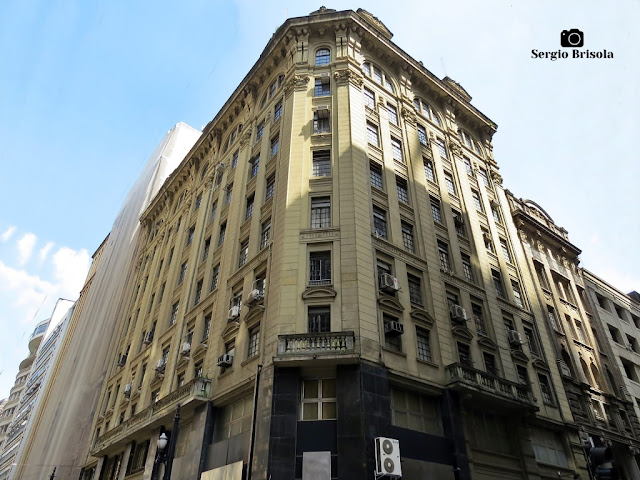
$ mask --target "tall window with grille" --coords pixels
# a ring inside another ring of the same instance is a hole
[[[440,201],[434,197],[430,197],[431,210],[434,221],[438,223],[443,223],[442,212],[441,213]]]
[[[233,185],[232,183],[228,185],[225,190],[225,205],[229,205],[230,204],[232,197]]]
[[[379,147],[379,134],[377,125],[374,124],[370,122],[367,122],[367,137],[368,143],[377,147]]]
[[[483,358],[485,366],[485,371],[490,374],[496,376],[497,376],[498,372],[495,356],[494,355],[487,352],[483,352]]]
[[[321,150],[313,152],[312,167],[312,177],[320,177],[331,176],[331,161],[330,150]]]
[[[246,263],[248,257],[248,253],[249,241],[248,239],[241,242],[240,246],[239,257],[238,266],[241,267]]]
[[[172,306],[170,313],[169,326],[171,326],[175,324],[177,320],[178,311],[179,307],[179,302],[175,302]]]
[[[385,346],[386,348],[395,352],[402,352],[402,346],[401,335],[396,335],[390,328],[388,331],[388,326],[393,323],[398,323],[399,319],[386,313],[383,313],[383,324],[385,327]]]
[[[256,156],[251,159],[250,158],[249,164],[250,162],[250,171],[249,178],[252,178],[256,176],[259,170],[260,157],[261,156],[257,155]]]
[[[264,121],[257,126],[256,131],[256,142],[258,142],[262,137],[264,133]]]
[[[457,341],[459,363],[465,366],[472,367],[472,362],[470,349],[469,345]]]
[[[455,184],[452,176],[449,172],[445,172],[444,175],[445,182],[446,188],[449,194],[454,196],[457,195]]]
[[[222,245],[224,242],[226,234],[226,222],[225,222],[220,225],[219,236],[218,245]]]
[[[239,151],[235,151],[232,156],[231,168],[233,169],[236,168],[238,161],[239,155]]]
[[[396,182],[398,198],[400,202],[405,204],[409,204],[409,198],[407,181],[402,178],[396,177]]]
[[[374,92],[369,89],[365,87],[364,88],[364,100],[365,106],[366,106],[373,110],[375,109],[375,96]]]
[[[253,214],[254,202],[254,193],[247,198],[246,203],[245,216],[245,220],[249,219],[252,215]]]
[[[476,331],[481,335],[487,335],[486,327],[484,317],[483,311],[483,307],[479,300],[476,299],[475,302],[472,302],[472,313],[476,328]]]
[[[426,146],[428,145],[428,140],[427,133],[425,127],[419,124],[417,126],[418,138],[421,145]]]
[[[438,150],[440,156],[445,159],[449,159],[448,158],[446,147],[444,142],[445,141],[440,138],[436,138],[436,143]]]
[[[539,373],[538,376],[542,399],[545,404],[553,406],[555,403],[553,400],[553,396],[550,384],[547,376],[543,374]]]
[[[331,331],[330,326],[330,306],[308,306],[308,329],[309,333],[326,333]]]
[[[179,274],[178,281],[177,283],[180,284],[182,283],[186,275],[187,268],[188,266],[188,262],[186,261],[181,265]]]
[[[464,157],[463,158],[463,162],[465,166],[465,169],[468,175],[472,176],[473,174],[473,169],[470,158]]]
[[[220,266],[219,264],[215,266],[214,266],[212,270],[211,281],[211,286],[210,290],[212,291],[217,288],[218,284]]]
[[[403,245],[405,249],[411,252],[415,252],[415,247],[413,231],[413,226],[406,222],[402,221],[401,224],[402,235]]]
[[[512,259],[510,251],[506,240],[502,238],[499,239],[502,253],[504,258],[508,263],[512,263]]]
[[[483,209],[481,200],[479,194],[476,190],[472,190],[472,196],[473,202],[475,206],[478,211],[482,212],[484,211]]]
[[[190,245],[193,241],[195,232],[195,226],[193,226],[188,229],[187,234],[186,245]]]
[[[330,90],[330,81],[329,77],[324,77],[320,78],[315,78],[314,97],[325,96],[330,95],[331,91]]]
[[[427,179],[433,182],[436,182],[436,177],[434,167],[432,161],[428,159],[423,157],[423,164],[425,175]]]
[[[438,251],[440,262],[441,269],[446,272],[451,271],[451,265],[449,256],[448,245],[442,241],[438,241]]]
[[[274,121],[276,121],[281,117],[283,110],[283,103],[281,99],[275,106],[274,109]]]
[[[279,137],[277,136],[273,138],[272,137],[270,149],[271,153],[271,157],[275,156],[278,153],[279,149]]]
[[[272,174],[267,180],[265,192],[265,200],[266,200],[270,199],[273,195],[275,190],[275,174]]]
[[[315,112],[314,111],[313,133],[317,134],[330,133],[330,123],[329,110],[326,108],[321,110],[320,109]]]
[[[524,308],[524,304],[520,287],[518,282],[514,280],[511,280],[512,289],[514,297],[514,303],[519,307]]]
[[[496,204],[492,204],[491,207],[491,209],[492,215],[496,223],[500,224],[502,223],[501,218],[500,211],[499,213],[499,208]]]
[[[505,298],[505,293],[501,275],[498,271],[494,270],[491,270],[492,276],[493,281],[495,290],[498,297]]]
[[[371,163],[370,166],[370,179],[371,185],[379,189],[383,189],[383,180],[382,171],[381,167],[377,164]]]
[[[330,197],[315,197],[311,199],[311,228],[326,228],[331,226],[331,208]]]
[[[388,238],[387,224],[386,217],[386,212],[380,208],[376,207],[373,207],[373,215],[374,231],[377,236],[384,238]]]
[[[325,48],[320,48],[322,49],[317,50],[315,56],[315,65],[318,66],[328,65],[331,61],[330,50]]]
[[[197,282],[196,287],[194,298],[194,305],[196,305],[200,302],[202,294],[203,285],[203,281],[202,279]]]
[[[394,105],[387,104],[387,111],[389,122],[395,125],[398,125],[398,120],[397,109]]]
[[[262,224],[261,230],[260,245],[260,249],[264,248],[268,245],[270,240],[271,220],[269,219]]]
[[[461,253],[463,272],[466,280],[471,283],[474,283],[474,277],[471,262],[470,256],[468,254],[462,253]]]
[[[485,170],[481,168],[479,169],[478,170],[478,176],[479,176],[482,183],[486,188],[491,189],[491,186],[486,170]]]
[[[331,251],[321,251],[319,252],[310,252],[309,259],[309,285],[327,285],[331,284]]]
[[[209,252],[211,244],[211,237],[209,236],[205,241],[204,243],[201,261],[205,261],[208,257]]]
[[[391,140],[392,156],[394,160],[400,162],[400,163],[404,163],[404,161],[402,149],[402,145],[401,141],[397,139],[392,137]]]
[[[247,358],[251,358],[255,356],[259,353],[259,347],[260,331],[259,327],[253,327],[249,332],[249,338],[247,354]]]
[[[409,274],[408,275],[408,285],[410,301],[411,303],[420,307],[423,307],[423,300],[422,295],[421,280],[419,277]]]
[[[432,354],[430,344],[430,333],[428,330],[416,327],[417,353],[418,359],[424,361],[428,362],[432,362]]]
[[[538,357],[540,356],[540,350],[537,336],[535,333],[533,325],[523,322],[523,329],[530,352],[533,356]]]
[[[204,316],[203,326],[203,330],[202,341],[204,342],[208,339],[210,331],[212,316],[212,314],[208,314]]]
[[[459,211],[453,210],[452,209],[452,214],[454,222],[455,229],[457,234],[463,237],[466,237],[465,224],[463,215]]]

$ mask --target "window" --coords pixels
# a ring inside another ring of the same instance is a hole
[[[202,256],[201,260],[204,261],[207,259],[209,253],[211,242],[211,237],[208,237],[205,241],[204,243]]]
[[[251,358],[259,354],[259,346],[260,332],[259,327],[255,327],[249,331],[249,340],[248,345],[247,358]]]
[[[373,207],[373,216],[374,230],[376,235],[383,238],[387,239],[388,237],[386,216],[386,212],[378,207]]]
[[[188,231],[187,232],[187,236],[186,245],[190,245],[193,242],[195,230],[195,225],[194,227],[190,227]]]
[[[383,313],[383,323],[385,327],[385,347],[390,350],[396,352],[402,352],[402,348],[401,335],[399,335],[395,332],[391,330],[387,333],[387,325],[393,322],[399,323],[399,319],[390,315]]]
[[[524,305],[520,288],[518,282],[514,280],[511,280],[512,289],[514,297],[514,301],[517,306],[523,308],[524,308]]]
[[[208,339],[210,331],[212,316],[212,314],[208,314],[204,317],[203,326],[203,331],[202,340],[203,342]]]
[[[316,78],[315,83],[314,96],[316,97],[321,96],[325,96],[330,95],[330,80],[327,76],[322,78]]]
[[[517,365],[516,367],[518,379],[519,383],[523,385],[528,385],[530,384],[528,375],[527,368],[521,365]]]
[[[498,297],[506,298],[505,297],[505,293],[502,281],[502,278],[499,272],[495,270],[491,270],[495,290]]]
[[[221,408],[219,420],[215,424],[220,426],[215,433],[215,440],[219,441],[227,439],[251,430],[253,411],[253,395],[249,395]]]
[[[309,285],[327,285],[331,284],[331,251],[322,251],[320,252],[310,252],[309,259]]]
[[[158,303],[159,305],[162,301],[164,293],[166,286],[166,282],[165,282],[161,285],[158,297]]]
[[[331,226],[331,218],[330,197],[315,197],[311,199],[311,228],[326,228]]]
[[[179,302],[175,302],[172,306],[170,314],[169,326],[171,326],[175,324],[177,320],[177,316],[179,307]]]
[[[212,291],[217,288],[218,284],[219,276],[220,265],[219,264],[215,266],[214,265],[212,272],[211,291]]]
[[[454,196],[457,195],[456,189],[455,186],[454,181],[451,174],[445,171],[444,176],[446,188],[449,194]]]
[[[421,145],[427,146],[428,144],[428,139],[425,127],[419,124],[417,126],[418,138]]]
[[[438,407],[438,401],[435,397],[431,397],[406,390],[402,390],[395,387],[391,389],[391,423],[397,427],[409,429],[436,435],[443,435],[443,430],[441,416]]]
[[[523,329],[530,352],[533,356],[540,357],[540,350],[538,340],[536,334],[534,333],[534,329],[533,325],[523,322]]]
[[[379,140],[378,127],[375,125],[369,122],[367,122],[367,137],[368,143],[377,147],[379,147]]]
[[[312,169],[312,177],[320,177],[331,176],[331,165],[330,150],[322,150],[313,152]]]
[[[622,341],[618,329],[610,325],[607,325],[613,341],[621,345],[622,345]]]
[[[157,271],[156,278],[159,278],[162,271],[162,270],[164,259],[161,259],[159,263],[158,269]]]
[[[562,331],[559,327],[554,308],[550,306],[547,306],[547,311],[549,320],[554,330],[558,331]]]
[[[301,420],[318,420],[337,419],[336,379],[322,378],[324,379],[304,379],[302,383],[302,393]]]
[[[198,210],[200,208],[202,200],[202,193],[198,194],[194,203],[194,210]]]
[[[330,56],[330,50],[325,48],[322,48],[317,50],[315,56],[315,65],[318,66],[327,65],[329,64],[331,59]]]
[[[256,142],[257,142],[262,138],[264,131],[264,121],[257,126],[256,133]]]
[[[158,402],[160,398],[160,390],[159,388],[151,392],[151,404],[154,404]]]
[[[308,306],[308,333],[326,333],[331,331],[330,324],[330,306]]]
[[[486,188],[492,189],[487,175],[487,171],[481,168],[478,171],[478,176],[480,177],[482,184],[484,184]]]
[[[483,310],[482,304],[478,303],[472,303],[472,313],[476,328],[477,333],[483,335],[487,335],[487,333],[484,319]],[[476,302],[480,302],[477,299]]]
[[[505,239],[501,238],[499,240],[501,248],[502,253],[504,258],[508,263],[512,263],[512,259],[507,242]]]
[[[377,263],[377,268],[378,286],[382,285],[382,278],[384,274],[392,275],[392,272],[391,265],[387,263],[380,260],[378,260]]]
[[[272,174],[267,180],[266,186],[265,197],[265,201],[269,199],[273,196],[275,189],[275,174]]]
[[[428,362],[432,362],[432,355],[430,345],[430,332],[424,329],[416,327],[417,351],[417,355],[419,360]]]
[[[396,184],[397,188],[398,200],[402,203],[409,204],[409,198],[407,182],[405,179],[396,177]]]
[[[422,292],[421,285],[421,280],[419,277],[409,274],[408,275],[408,285],[410,301],[411,303],[421,307],[423,306]]]
[[[239,156],[239,152],[237,150],[235,153],[234,151],[232,158],[231,167],[232,169],[236,168],[238,161]]]
[[[439,153],[440,156],[445,159],[448,159],[447,151],[443,140],[437,137],[436,142],[436,143]]]
[[[150,299],[148,306],[147,313],[150,314],[153,307],[155,298],[155,293],[153,293]]]
[[[224,242],[225,237],[226,233],[226,222],[225,222],[220,225],[219,238],[218,245],[222,245]]]
[[[271,140],[271,145],[270,149],[271,153],[271,157],[275,156],[278,152],[279,150],[279,137],[277,136]]]
[[[427,179],[433,182],[436,182],[436,178],[434,169],[433,164],[429,159],[423,158],[423,163],[425,175]]]
[[[438,241],[438,251],[440,262],[440,268],[446,272],[451,271],[451,266],[449,257],[448,246],[447,244],[441,241]]]
[[[477,191],[473,190],[472,191],[472,197],[474,204],[476,208],[479,212],[483,212],[483,209],[480,197]]]
[[[398,119],[397,110],[395,106],[388,104],[387,105],[387,111],[390,124],[391,123],[395,125],[398,125]]]
[[[249,162],[251,167],[250,168],[250,173],[249,177],[250,179],[256,176],[258,174],[260,158],[258,154],[256,157],[252,158]]]
[[[251,196],[247,198],[246,203],[245,216],[245,220],[249,219],[252,215],[253,214],[254,200],[254,195],[252,194]]]
[[[382,74],[381,70],[377,67],[374,66],[373,69],[373,78],[377,83],[381,84],[383,83]]]
[[[392,155],[393,159],[401,163],[404,163],[402,148],[402,144],[401,144],[400,140],[397,139],[392,137],[391,139]]]
[[[464,253],[461,253],[463,271],[465,278],[468,282],[473,283],[474,281],[473,271],[472,269],[470,256]]]
[[[495,356],[492,354],[485,352],[483,352],[483,358],[485,367],[485,371],[490,374],[496,376],[498,375],[498,371],[496,363]]]
[[[186,261],[181,265],[180,269],[178,281],[177,283],[180,284],[182,283],[186,275],[187,268],[188,266],[188,262]]]
[[[492,216],[493,216],[495,222],[501,224],[501,218],[499,210],[499,208],[496,204],[492,204],[491,207]]]
[[[230,204],[232,197],[233,184],[230,184],[226,187],[225,204],[226,205]]]
[[[463,343],[457,342],[459,361],[463,366],[472,367],[472,363],[470,349],[469,345]]]
[[[370,179],[371,185],[380,189],[383,189],[383,182],[382,171],[381,167],[371,162],[370,167]]]
[[[315,134],[321,134],[330,132],[330,121],[329,110],[325,108],[325,109],[314,111],[313,132]]]
[[[369,89],[365,87],[364,88],[364,96],[365,106],[368,107],[373,110],[375,109],[375,96],[374,92]]]
[[[274,109],[274,121],[276,121],[281,117],[283,109],[283,103],[281,99],[275,106]]]
[[[269,98],[272,98],[275,93],[277,89],[277,84],[275,80],[270,86],[269,89]]]
[[[431,209],[432,215],[434,220],[438,223],[443,223],[442,215],[441,211],[440,202],[439,200],[433,197],[430,197]]]
[[[200,361],[194,365],[194,378],[199,378],[203,377],[204,371],[203,361]]]
[[[217,201],[213,203],[209,214],[209,221],[213,221],[216,215],[217,205]]]
[[[260,249],[262,249],[268,245],[270,240],[271,220],[268,220],[262,224],[261,230],[260,245]]]
[[[531,442],[537,462],[569,468],[562,439],[558,433],[549,430],[545,430],[538,428],[531,428]]]
[[[473,175],[473,170],[472,166],[471,161],[469,158],[465,157],[463,157],[463,160],[467,174],[471,176]]]
[[[196,288],[194,300],[194,305],[196,305],[200,302],[202,293],[203,284],[203,280],[199,280],[197,283]]]
[[[415,252],[415,246],[413,232],[413,226],[403,221],[402,220],[401,225],[403,245],[405,249],[411,252]]]
[[[240,248],[238,266],[241,267],[246,263],[248,257],[248,253],[249,241],[248,239],[240,243]]]

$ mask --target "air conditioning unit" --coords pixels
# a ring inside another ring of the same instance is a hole
[[[238,319],[240,315],[240,307],[238,306],[234,306],[229,309],[228,316],[228,321],[233,321]]]
[[[180,352],[180,354],[184,356],[188,356],[190,353],[191,348],[191,344],[188,342],[184,342],[181,347]]]
[[[132,387],[132,385],[130,384],[126,384],[124,387],[123,394],[128,397],[131,395]]]
[[[166,363],[164,359],[160,359],[157,364],[155,368],[156,372],[161,373],[162,373],[165,371]]]
[[[399,442],[397,439],[393,439],[382,437],[377,437],[375,440],[375,472],[376,478],[383,476],[387,478],[401,478],[402,474],[400,457]]]
[[[216,167],[216,171],[219,172],[223,172],[226,167],[226,166],[225,162],[220,162]]]
[[[492,242],[492,239],[490,234],[486,232],[485,232],[482,234],[483,240],[485,243],[489,243]]]
[[[217,362],[217,366],[227,368],[232,366],[233,360],[233,355],[229,354],[224,354],[220,356],[219,355]]]
[[[450,317],[453,321],[457,323],[464,324],[467,320],[467,315],[465,309],[459,305],[450,305]]]
[[[455,215],[454,218],[454,222],[456,226],[463,226],[464,224],[464,219],[462,215]]]
[[[147,345],[151,344],[153,340],[154,334],[153,330],[148,332],[144,334],[143,343]]]
[[[515,330],[509,330],[508,333],[508,340],[510,345],[516,347],[520,347],[523,343],[522,338],[519,332]]]
[[[120,355],[118,359],[117,366],[120,367],[124,366],[126,363],[127,357],[126,353],[125,355]]]
[[[247,304],[251,306],[252,305],[256,305],[260,303],[264,300],[264,296],[262,291],[258,289],[252,289],[248,295],[247,300]]]
[[[329,110],[329,106],[327,105],[319,105],[316,110],[319,111],[327,111]]]
[[[396,321],[387,321],[389,322],[385,322],[385,334],[388,334],[394,336],[398,336],[403,334],[404,332],[404,328],[402,324],[400,322]]]
[[[384,292],[389,294],[393,294],[399,290],[399,284],[397,279],[391,275],[387,273],[383,273],[380,278],[380,290]]]

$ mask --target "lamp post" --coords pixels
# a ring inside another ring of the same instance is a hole
[[[165,467],[164,471],[163,480],[170,480],[172,469],[172,467],[179,430],[180,410],[180,406],[178,403],[174,418],[173,429],[170,433],[170,439],[164,430],[164,427],[161,427],[161,432],[157,442],[157,449],[151,477],[152,480],[158,480],[158,473],[159,465],[164,463]]]

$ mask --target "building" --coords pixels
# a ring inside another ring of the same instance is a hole
[[[27,381],[32,370],[38,349],[44,337],[48,327],[50,318],[38,323],[29,338],[28,344],[29,354],[20,364],[15,383],[11,390],[3,409],[2,416],[0,419],[0,479],[5,480],[9,475],[19,444],[18,436],[20,432],[20,428],[16,428],[16,421],[19,421],[22,413],[21,406],[21,401],[25,393]]]
[[[547,314],[545,327],[552,339],[551,352],[557,361],[572,415],[585,445],[601,448],[609,447],[613,454],[613,464],[601,468],[616,467],[621,478],[640,478],[640,470],[634,458],[640,451],[640,426],[635,404],[628,395],[627,384],[620,372],[630,361],[626,359],[633,356],[620,343],[634,336],[623,334],[624,330],[612,317],[601,310],[606,307],[624,317],[630,331],[634,330],[631,299],[619,293],[592,274],[578,267],[580,250],[570,242],[567,231],[556,225],[548,213],[533,201],[517,199],[509,194],[511,209],[527,259],[526,266],[536,280],[534,289],[541,307]]]
[[[403,479],[589,478],[581,426],[594,435],[600,430],[564,391],[567,384],[585,399],[585,388],[567,382],[557,335],[549,326],[549,311],[527,248],[510,213],[518,203],[505,192],[491,148],[497,125],[471,105],[471,96],[451,78],[439,79],[390,41],[393,35],[382,22],[364,10],[339,12],[322,8],[308,16],[290,19],[277,29],[258,60],[141,216],[142,230],[107,359],[82,479],[153,479],[170,469],[172,479],[272,479],[315,478],[373,478],[376,468],[402,469]],[[389,462],[376,466],[378,436],[398,440],[403,462],[394,457],[398,447],[391,442]],[[599,371],[604,371],[601,355],[589,353]],[[158,448],[158,438],[169,439],[168,446]],[[574,264],[579,251],[570,250]]]
[[[55,467],[58,478],[77,479],[89,448],[92,418],[106,371],[107,359],[111,346],[114,329],[122,311],[129,307],[121,301],[131,279],[127,273],[137,253],[140,215],[163,183],[192,147],[200,132],[182,122],[168,132],[146,163],[139,177],[129,192],[109,234],[93,255],[93,260],[65,334],[60,343],[61,353],[50,367],[50,380],[41,389],[41,399],[37,409],[31,413],[30,434],[22,441],[21,452],[22,461],[17,464],[12,474],[13,479],[27,480],[48,478]]]

